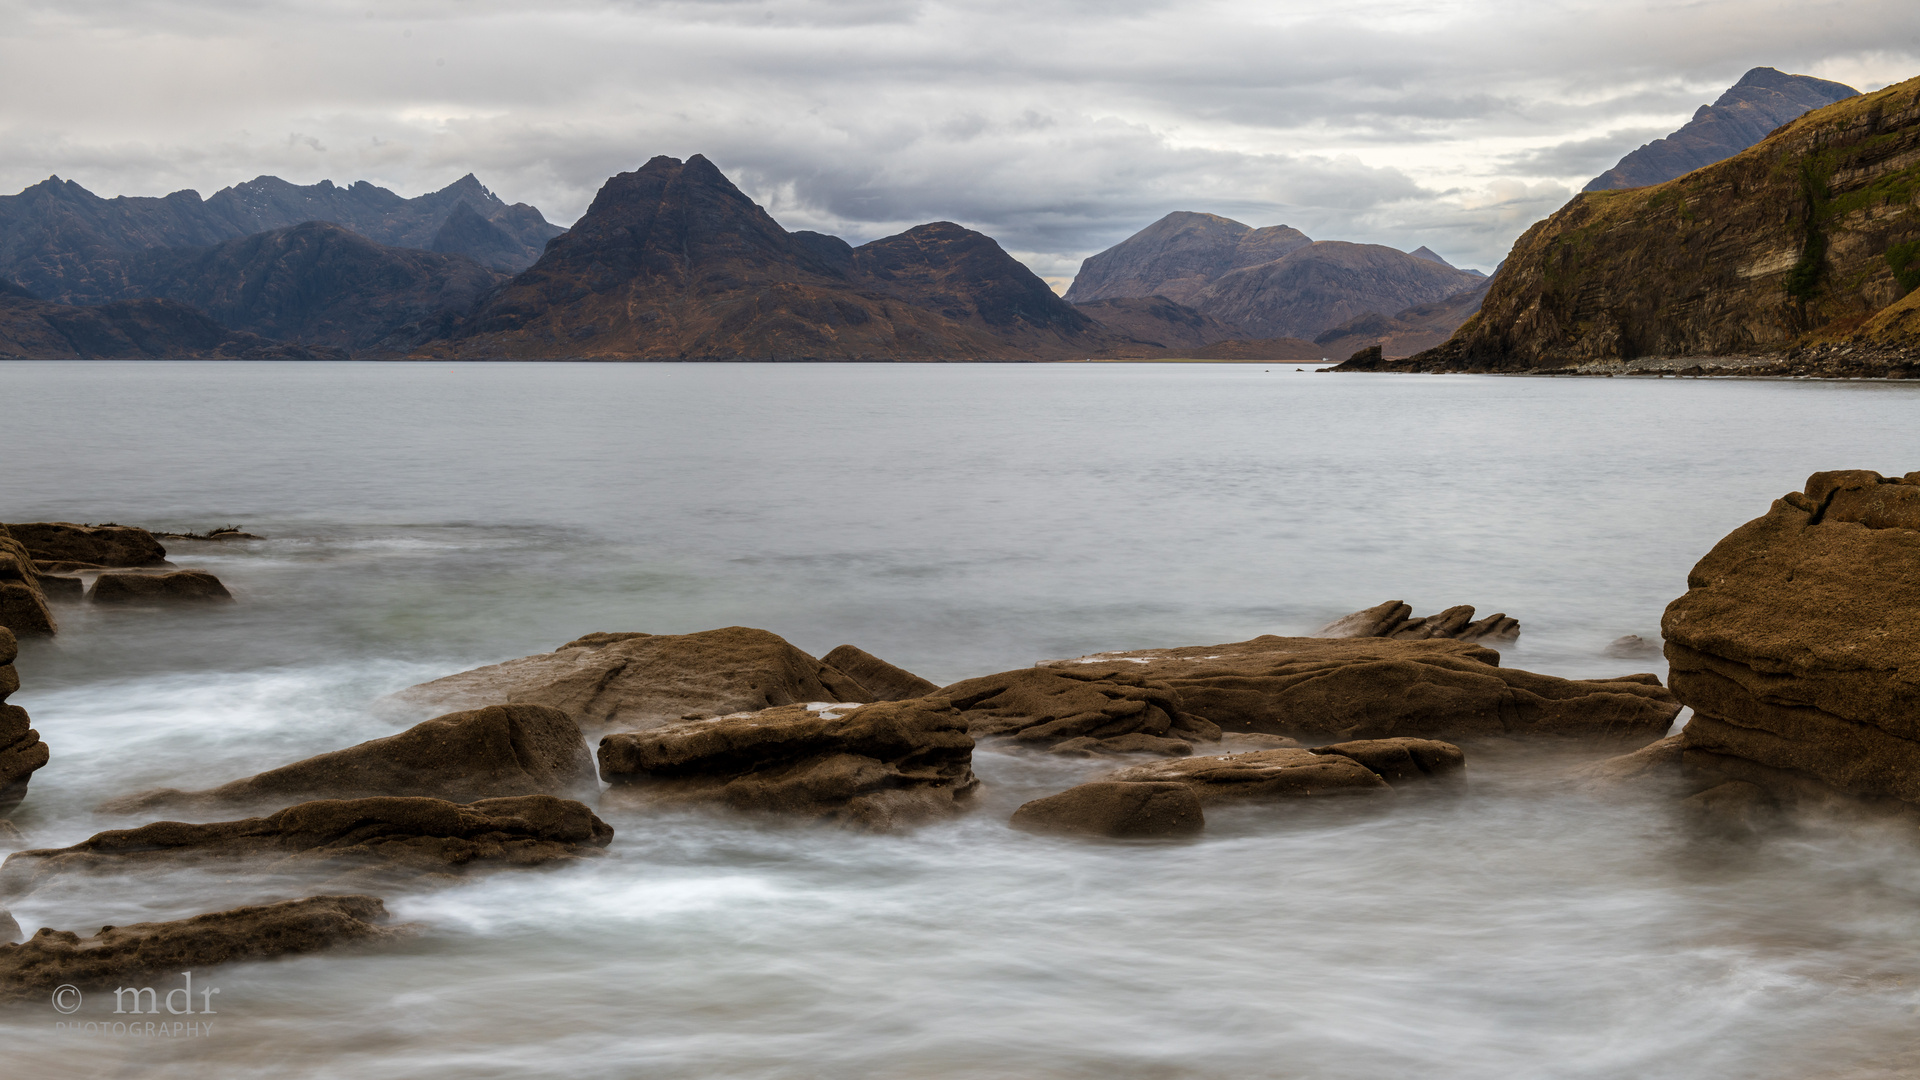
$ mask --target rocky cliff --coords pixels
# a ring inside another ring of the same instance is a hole
[[[1753,68],[1711,105],[1702,105],[1687,124],[1674,133],[1630,152],[1616,166],[1587,183],[1585,191],[1603,191],[1659,184],[1731,156],[1761,141],[1776,128],[1814,110],[1859,94],[1847,85],[1800,75],[1788,75],[1768,66]]]
[[[419,350],[422,357],[764,360],[1028,360],[1090,356],[1122,339],[1072,308],[989,238],[951,223],[934,223],[854,249],[833,236],[787,232],[701,155],[684,161],[658,156],[639,169],[610,178],[574,227],[452,335]]]
[[[1809,113],[1738,155],[1655,187],[1582,194],[1519,238],[1481,308],[1445,345],[1398,364],[1405,370],[1576,370],[1600,373],[1666,367],[1771,374],[1905,375],[1915,373],[1920,327],[1912,294],[1920,277],[1920,78]]]

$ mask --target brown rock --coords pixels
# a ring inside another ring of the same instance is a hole
[[[1194,835],[1204,830],[1205,821],[1200,799],[1188,784],[1177,782],[1132,782],[1096,781],[1080,785],[1057,794],[1022,804],[1009,821],[1013,827],[1031,832],[1086,835],[1123,839]]]
[[[13,632],[0,626],[0,815],[9,812],[23,800],[32,773],[45,765],[49,759],[49,750],[30,726],[28,714],[17,706],[4,704],[5,699],[21,685],[13,661],[17,654],[17,642]]]
[[[1400,601],[1390,601],[1346,616],[1323,627],[1315,636],[1329,638],[1382,637],[1415,640],[1446,638],[1467,641],[1483,640],[1512,641],[1519,636],[1519,623],[1502,612],[1474,621],[1474,608],[1466,605],[1451,607],[1431,617],[1414,617],[1410,606]]]
[[[0,945],[0,1000],[22,1000],[68,983],[84,991],[101,990],[140,976],[172,976],[229,962],[317,951],[344,942],[382,940],[396,933],[377,924],[388,918],[382,901],[372,896],[339,895],[310,897],[195,916],[181,920],[104,928],[86,939],[73,932],[42,929],[25,943]],[[176,996],[185,983],[160,988],[147,1011],[158,1012],[170,989]],[[208,1001],[189,993],[186,1008],[197,1013]],[[137,1013],[146,1003],[142,994],[131,1006]],[[14,921],[2,912],[6,924]]]
[[[563,711],[545,706],[523,704],[491,707],[429,719],[401,733],[310,758],[206,791],[154,790],[111,801],[100,808],[107,813],[134,813],[165,807],[203,808],[278,805],[317,799],[353,799],[380,796],[422,796],[456,802],[523,795],[588,796],[599,792],[593,762],[577,726]]]
[[[1571,772],[1570,776],[1584,788],[1593,791],[1607,791],[1645,786],[1679,786],[1682,781],[1682,759],[1684,748],[1684,735],[1676,734],[1659,740],[1632,752],[1580,767]]]
[[[484,800],[462,805],[436,799],[388,797],[305,802],[265,817],[206,824],[161,821],[133,829],[106,831],[66,848],[17,851],[0,864],[0,892],[19,894],[60,873],[96,871],[131,872],[145,866],[248,859],[270,870],[400,878],[429,874],[460,874],[475,869],[536,866],[588,856],[609,843],[614,831],[580,802],[538,795]]]
[[[822,658],[822,662],[852,678],[868,691],[870,701],[894,701],[926,696],[939,690],[936,684],[886,662],[850,644],[838,646]]]
[[[1016,743],[1071,753],[1128,752],[1190,753],[1192,741],[1217,741],[1219,728],[1183,710],[1180,696],[1164,683],[1142,677],[1133,664],[1027,668],[959,682],[938,691],[965,714],[970,730],[977,736],[1010,736]],[[1146,737],[1117,743],[1113,740],[1130,736]]]
[[[1351,741],[1313,748],[1310,752],[1317,755],[1337,755],[1353,760],[1392,784],[1430,779],[1457,780],[1464,778],[1465,756],[1459,748],[1451,744],[1433,740],[1408,738]]]
[[[145,603],[200,603],[230,601],[233,597],[213,574],[196,570],[180,570],[161,574],[117,572],[100,574],[86,595],[90,602],[108,604]]]
[[[590,634],[551,652],[479,668],[408,688],[385,699],[399,708],[445,711],[512,702],[549,705],[566,711],[583,729],[634,729],[671,724],[691,715],[721,715],[810,702],[863,702],[871,699],[869,691],[845,673],[799,650],[773,633],[744,627],[731,627],[682,635],[653,635],[638,633]]]
[[[25,546],[10,536],[5,526],[0,526],[0,628],[10,629],[17,634],[53,634],[58,626],[42,589],[40,574]]]
[[[9,944],[17,942],[21,939],[22,933],[20,926],[10,912],[4,909],[0,909],[0,944]]]
[[[1051,663],[1051,669],[1091,679],[1124,673],[1227,732],[1264,732],[1320,742],[1402,737],[1451,739],[1479,735],[1569,735],[1641,745],[1664,735],[1681,705],[1649,674],[1603,680],[1570,680],[1500,667],[1498,651],[1455,640],[1283,638],[1269,635],[1241,643],[1105,654]]]
[[[1801,492],[1776,500],[1767,514],[1731,532],[1693,568],[1687,593],[1669,605],[1662,623],[1674,692],[1696,712],[1684,733],[1686,769],[1702,777],[1751,781],[1788,800],[1835,795],[1920,805],[1920,620],[1920,473],[1891,479],[1866,471],[1815,473]]]
[[[86,525],[65,522],[13,523],[5,528],[26,547],[33,559],[46,562],[63,561],[110,567],[134,567],[160,564],[165,560],[166,550],[146,529],[117,525]]]
[[[60,574],[44,573],[39,576],[38,583],[43,596],[50,601],[56,600],[77,601],[83,598],[86,590],[84,582],[78,578]]]
[[[1361,794],[1381,794],[1391,791],[1389,784],[1374,772],[1352,759],[1338,754],[1320,754],[1306,749],[1276,749],[1220,756],[1196,757],[1143,764],[1112,774],[1106,780],[1131,783],[1171,782],[1189,785],[1204,806],[1225,802]]]
[[[603,737],[597,754],[602,777],[622,796],[657,804],[720,803],[740,810],[779,813],[884,829],[959,813],[978,784],[970,768],[973,744],[963,718],[938,698],[819,709],[796,705]]]

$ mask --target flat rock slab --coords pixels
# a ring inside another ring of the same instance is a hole
[[[1126,839],[1138,839],[1192,836],[1204,830],[1205,820],[1201,800],[1191,785],[1179,782],[1131,782],[1097,781],[1079,785],[1058,794],[1027,802],[1016,810],[1009,824],[1029,832]]]
[[[1050,669],[1112,678],[1118,671],[1166,688],[1182,708],[1229,732],[1259,732],[1315,742],[1404,737],[1446,739],[1500,735],[1566,735],[1638,746],[1663,736],[1682,706],[1651,673],[1596,680],[1572,680],[1501,667],[1499,652],[1466,642],[1441,639],[1293,638],[1270,636],[1220,645],[1108,653],[1048,663]]]
[[[659,805],[709,803],[744,811],[767,812],[883,830],[956,814],[966,809],[978,783],[971,769],[972,740],[963,717],[939,698],[865,704],[793,705],[603,737],[597,754],[602,778],[615,787],[610,795]]]
[[[1355,761],[1393,785],[1427,780],[1452,781],[1464,779],[1466,755],[1456,746],[1442,741],[1410,738],[1385,739],[1352,741],[1312,748],[1311,752],[1317,755],[1337,755]]]
[[[575,722],[565,713],[549,706],[523,705],[493,706],[427,720],[401,733],[307,759],[205,791],[158,789],[110,801],[99,809],[112,813],[138,813],[163,808],[210,810],[293,803],[317,799],[353,799],[380,796],[422,796],[462,803],[482,799],[541,794],[576,798],[599,793],[593,759]]]
[[[1004,736],[1019,744],[1070,754],[1146,753],[1176,756],[1190,755],[1194,743],[1218,741],[1221,731],[1213,724],[1186,711],[1180,694],[1164,681],[1149,677],[1127,663],[1026,668],[959,682],[941,689],[937,695],[964,713],[970,730],[978,737]]]
[[[183,865],[212,860],[251,860],[275,871],[311,870],[330,875],[369,870],[401,880],[408,876],[460,874],[479,869],[540,866],[593,854],[610,842],[614,831],[582,803],[545,796],[522,796],[459,804],[428,798],[380,798],[310,801],[265,817],[206,824],[161,821],[133,829],[103,832],[67,848],[17,851],[0,864],[0,893],[22,894],[57,874],[94,871],[125,872],[152,865]]]
[[[217,577],[204,571],[192,570],[178,570],[164,573],[109,572],[100,574],[86,594],[88,600],[97,604],[183,603],[208,603],[232,601],[231,595]]]
[[[44,562],[67,562],[110,567],[134,567],[160,564],[166,558],[166,550],[151,532],[135,527],[112,525],[88,525],[64,522],[10,523],[4,529],[22,543],[34,559]]]
[[[872,702],[896,692],[894,684],[875,691],[845,672],[802,651],[771,632],[740,626],[688,634],[599,633],[587,635],[554,651],[467,671],[405,689],[385,700],[398,708],[444,711],[510,703],[541,704],[563,709],[584,728],[635,730],[689,719],[812,702]]]
[[[1393,790],[1386,780],[1357,761],[1338,754],[1319,754],[1307,749],[1276,749],[1228,755],[1185,758],[1139,765],[1115,773],[1104,779],[1125,783],[1177,783],[1189,786],[1203,806],[1232,802],[1276,800],[1345,795],[1387,794]]]
[[[397,932],[381,925],[388,917],[381,899],[361,894],[310,897],[195,916],[182,920],[109,927],[84,938],[73,932],[42,929],[25,943],[0,945],[0,1002],[38,996],[60,985],[72,985],[84,991],[100,992],[128,980],[148,976],[173,976],[230,962],[317,951],[343,943],[391,939]],[[185,1006],[196,1013],[217,1000],[189,998]],[[156,998],[172,989],[177,993],[185,984],[176,983],[157,989]],[[158,1012],[159,999],[149,1007]]]

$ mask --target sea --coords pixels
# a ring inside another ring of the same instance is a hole
[[[1512,615],[1523,625],[1503,664],[1572,677],[1666,671],[1660,657],[1607,654],[1624,634],[1658,642],[1660,613],[1714,542],[1822,469],[1920,470],[1920,385],[1856,382],[1327,374],[1291,364],[326,364],[0,363],[0,521],[114,522],[187,533],[234,525],[263,540],[168,543],[171,561],[218,574],[237,602],[201,609],[57,607],[60,635],[22,643],[17,694],[53,754],[12,819],[32,847],[53,847],[140,821],[96,812],[102,800],[155,786],[201,788],[402,729],[378,699],[408,685],[606,631],[680,633],[738,624],[772,630],[815,656],[848,642],[940,683],[1093,652],[1309,633],[1341,614],[1389,600]],[[385,945],[194,971],[195,993],[217,986],[213,1015],[114,1016],[111,996],[0,1008],[0,1070],[10,1077],[1130,1078],[1134,1079],[1877,1078],[1920,1074],[1920,836],[1891,826],[1817,821],[1744,842],[1697,833],[1664,797],[1598,799],[1565,779],[1593,750],[1548,743],[1471,746],[1465,793],[1346,806],[1265,805],[1212,814],[1204,837],[1180,843],[1070,841],[1009,830],[1012,809],[1115,766],[980,746],[978,809],[961,819],[888,836],[703,811],[601,810],[617,833],[605,856],[555,870],[496,873],[384,896],[402,935]],[[171,919],[294,894],[272,879],[188,872],[67,880],[3,900],[27,933]]]

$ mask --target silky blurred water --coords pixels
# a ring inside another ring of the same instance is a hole
[[[174,562],[215,571],[238,599],[219,611],[60,609],[62,635],[24,644],[18,695],[54,753],[13,820],[41,847],[133,823],[92,813],[100,799],[154,785],[201,787],[397,730],[368,706],[391,689],[603,630],[689,631],[737,623],[773,629],[815,655],[848,641],[942,683],[1063,655],[1301,632],[1381,599],[1506,611],[1525,627],[1506,664],[1572,676],[1663,669],[1601,653],[1620,634],[1657,637],[1659,613],[1712,542],[1821,468],[1920,469],[1920,385],[1339,376],[1253,365],[324,365],[0,364],[0,520],[102,520],[195,531],[236,523],[269,539],[237,544],[169,543]],[[965,820],[886,838],[696,813],[643,817],[605,807],[618,833],[606,858],[560,872],[504,874],[387,899],[414,933],[398,946],[197,972],[223,991],[212,1035],[74,1037],[55,1021],[111,1019],[111,999],[64,1018],[43,1001],[0,1010],[7,1075],[614,1077],[1882,1077],[1920,1073],[1920,849],[1901,831],[1833,823],[1742,846],[1689,835],[1659,802],[1596,803],[1559,781],[1573,750],[1472,747],[1470,792],[1361,809],[1273,807],[1213,814],[1204,840],[1174,845],[1085,844],[1030,837],[1004,827],[1012,807],[1110,766],[981,751],[982,808]],[[187,873],[61,883],[8,903],[27,931],[170,918],[293,893],[287,883]]]

